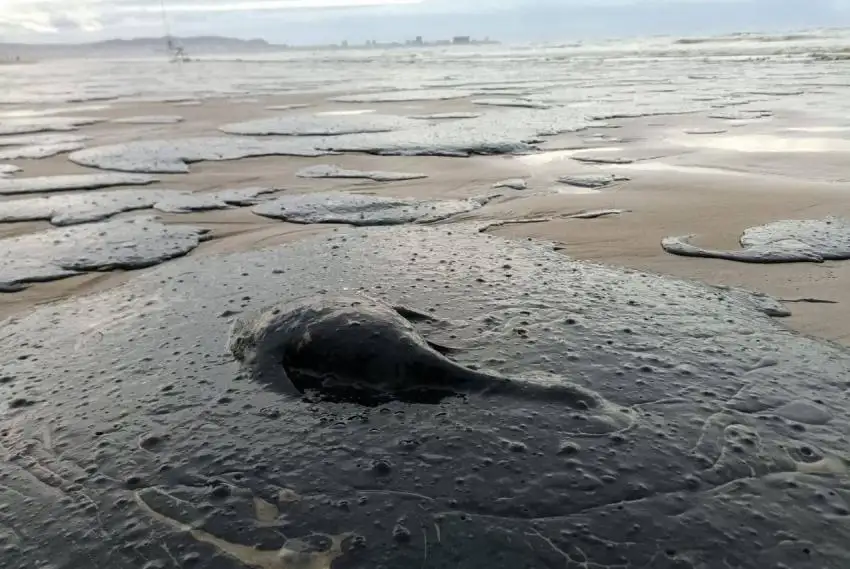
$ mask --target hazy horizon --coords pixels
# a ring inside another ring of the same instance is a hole
[[[428,41],[463,34],[509,42],[582,40],[653,35],[704,35],[746,31],[767,32],[807,28],[850,26],[850,0],[493,0],[249,0],[166,0],[169,31],[178,36],[218,35],[244,39],[261,38],[273,43],[304,44],[335,43],[344,40],[361,43],[367,40],[400,41],[421,35]],[[0,0],[0,41],[33,43],[88,42],[120,38],[157,37],[166,34],[159,2],[155,0]]]

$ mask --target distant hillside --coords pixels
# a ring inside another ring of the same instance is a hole
[[[92,58],[139,57],[154,56],[166,53],[166,38],[162,37],[148,38],[114,39],[80,44],[58,43],[40,44],[0,43],[0,60],[12,60],[19,58],[23,60],[63,58]],[[244,40],[235,38],[216,36],[192,36],[194,37],[174,38],[175,42],[184,47],[190,56],[206,54],[244,54],[276,50],[286,46],[271,44],[261,39]]]

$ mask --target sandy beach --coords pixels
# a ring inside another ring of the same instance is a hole
[[[660,248],[661,239],[669,235],[696,234],[701,245],[734,249],[743,229],[781,219],[811,219],[848,214],[847,182],[835,181],[846,175],[843,130],[807,126],[813,120],[798,112],[778,112],[768,119],[729,127],[722,121],[692,115],[649,117],[613,121],[614,128],[597,128],[547,139],[543,154],[524,156],[475,156],[467,158],[350,155],[309,158],[269,157],[192,164],[190,175],[161,175],[158,187],[203,192],[243,186],[271,186],[298,193],[333,190],[422,199],[465,198],[492,192],[503,194],[480,210],[460,216],[458,220],[482,220],[551,218],[543,223],[515,224],[491,230],[503,236],[551,240],[567,256],[728,286],[743,287],[787,300],[817,299],[830,303],[795,302],[788,305],[794,315],[783,322],[800,332],[846,343],[850,340],[850,293],[842,284],[850,268],[843,262],[759,264],[672,256]],[[303,113],[340,117],[379,113],[393,116],[482,111],[468,99],[398,103],[348,104],[329,102],[329,97],[299,96],[256,97],[246,101],[211,99],[192,107],[169,103],[116,103],[102,109],[88,105],[77,111],[71,106],[63,116],[93,116],[109,121],[131,116],[181,115],[183,121],[176,124],[135,125],[105,122],[79,128],[79,133],[91,138],[88,147],[139,140],[218,136],[220,124]],[[332,226],[301,226],[262,218],[240,209],[163,216],[166,222],[192,223],[211,230],[214,239],[189,254],[202,255],[253,249],[334,230]],[[34,305],[100,290],[133,277],[131,272],[86,275],[32,286],[25,291],[0,297],[0,315],[6,317],[25,312]],[[428,178],[396,182],[300,178],[295,175],[302,167],[328,163],[349,169],[423,173]],[[24,177],[91,173],[60,155],[47,158],[15,161]],[[596,191],[556,183],[557,177],[582,174],[621,175],[629,179]],[[580,149],[641,158],[631,165],[583,164],[570,158]],[[628,210],[621,215],[589,220],[561,219],[572,212],[607,208]],[[46,222],[0,224],[0,236],[13,236],[46,229]],[[527,190],[492,190],[494,183],[518,177],[528,182]],[[726,131],[715,134],[686,134],[690,129],[709,124]],[[268,107],[294,105],[293,109],[280,111]]]
[[[828,57],[850,46],[850,32],[823,30],[802,35],[721,37],[682,42],[669,38],[579,44],[298,50],[172,63],[162,58],[45,61],[16,67],[0,97],[0,469],[0,548],[3,568],[218,569],[492,568],[641,567],[656,569],[850,567],[850,497],[850,290],[850,119],[846,63]]]

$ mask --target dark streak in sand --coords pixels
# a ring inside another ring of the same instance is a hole
[[[404,198],[395,198],[343,192],[321,192],[305,194],[287,194],[276,199],[259,204],[252,209],[255,214],[295,223],[343,223],[360,226],[373,225],[392,225],[417,222],[424,223],[437,221],[482,207],[490,198],[484,198],[461,200],[437,200],[423,201]]]
[[[391,172],[381,171],[365,171],[346,169],[333,165],[314,165],[295,172],[297,177],[310,178],[366,179],[379,182],[403,181],[427,178],[427,174],[417,173]]]

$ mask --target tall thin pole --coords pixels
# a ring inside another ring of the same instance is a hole
[[[165,4],[165,0],[161,0],[161,13],[167,46],[170,55],[174,48],[170,30],[169,22],[167,16]]]

